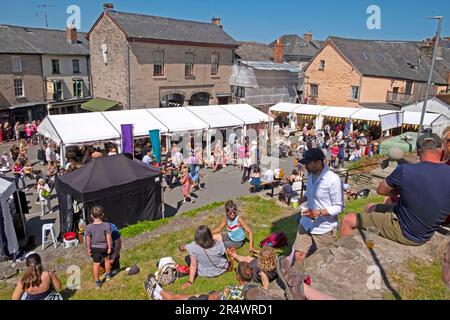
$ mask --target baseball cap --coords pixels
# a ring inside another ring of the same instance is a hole
[[[431,129],[426,129],[419,137],[417,141],[417,148],[422,150],[425,149],[430,149],[441,148],[442,146],[442,141],[440,137],[436,134],[432,133]]]
[[[301,164],[305,165],[313,161],[323,161],[325,158],[325,156],[321,149],[315,148],[313,148],[308,150],[303,154],[303,158],[300,161]]]

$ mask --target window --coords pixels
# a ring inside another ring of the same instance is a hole
[[[359,86],[352,86],[351,99],[356,100],[360,99],[359,98],[359,88],[360,90]]]
[[[80,70],[79,61],[77,58],[76,60],[72,60],[73,68],[73,73],[76,74],[80,74]]]
[[[211,57],[211,75],[218,75],[219,73],[219,54],[212,54]]]
[[[52,73],[55,74],[59,74],[60,72],[59,64],[59,60],[55,59],[50,60],[52,61]]]
[[[164,52],[162,51],[154,51],[153,55],[154,61],[154,76],[164,76]]]
[[[23,80],[21,79],[15,79],[14,82],[14,88],[15,96],[18,97],[24,97],[24,89]]]
[[[414,81],[407,81],[406,84],[405,90],[405,94],[410,95],[412,94],[413,82]]]
[[[319,90],[319,86],[316,84],[311,84],[310,87],[311,90],[310,95],[311,97],[316,98],[318,97]]]
[[[22,68],[21,57],[19,56],[12,56],[12,71],[15,72],[22,72]]]
[[[319,70],[324,70],[325,68],[325,60],[320,60],[320,63]]]
[[[73,83],[73,96],[79,98],[83,96],[83,80],[74,80]]]
[[[53,86],[54,90],[53,97],[54,100],[62,100],[63,98],[62,86],[62,82],[60,81],[53,81]]]
[[[194,60],[194,54],[192,53],[186,53],[185,56],[185,75],[186,77],[190,77],[193,76]]]

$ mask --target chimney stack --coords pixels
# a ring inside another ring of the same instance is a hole
[[[222,19],[213,17],[211,20],[211,23],[218,26],[223,29],[223,26],[221,24],[221,20]]]
[[[435,44],[436,38],[437,37],[433,37],[431,40],[429,39],[424,40],[423,43],[420,48],[422,53],[426,55],[429,59],[432,59]],[[444,48],[444,44],[442,39],[440,39],[439,42],[436,55],[436,59],[440,60],[441,59],[443,58]]]
[[[104,3],[103,6],[104,11],[106,11],[113,10],[114,8],[113,4],[111,3]]]
[[[66,39],[68,43],[74,44],[78,43],[77,34],[77,29],[73,26],[69,26],[71,27],[67,27],[67,30]]]
[[[306,33],[305,32],[303,39],[308,42],[311,42],[313,39],[313,35],[311,31],[310,31]]]
[[[284,44],[281,38],[278,38],[274,48],[274,62],[277,63],[283,63],[284,59]]]

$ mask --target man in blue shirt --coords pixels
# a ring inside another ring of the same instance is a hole
[[[427,131],[417,140],[417,151],[421,162],[416,164],[401,164],[384,180],[380,183],[377,190],[378,194],[392,197],[399,194],[398,203],[392,205],[387,212],[378,212],[358,214],[350,214],[343,218],[341,228],[341,237],[349,235],[354,228],[365,229],[375,226],[381,236],[399,243],[410,246],[419,246],[430,240],[434,233],[450,214],[450,166],[440,162],[443,153],[442,141],[436,134]]]

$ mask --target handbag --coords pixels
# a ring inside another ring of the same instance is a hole
[[[227,272],[229,272],[233,271],[233,260],[230,255],[229,257],[228,255],[228,251],[226,255],[227,263],[227,268],[219,267],[214,263],[213,262],[209,256],[206,250],[203,247],[203,249],[205,253],[208,258],[208,259],[215,268],[220,269],[226,269]]]

